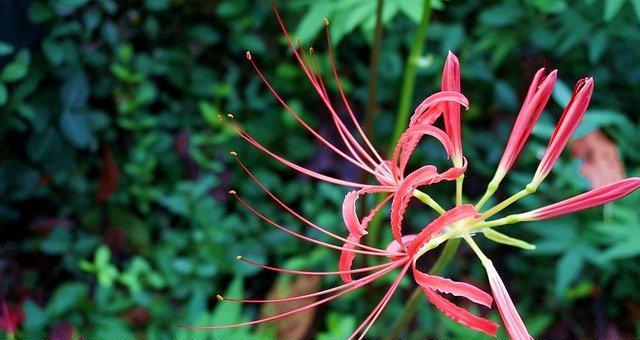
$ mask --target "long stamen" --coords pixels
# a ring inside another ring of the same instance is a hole
[[[264,215],[257,210],[245,200],[240,197],[234,190],[229,191],[229,193],[251,212],[266,222],[285,232],[303,240],[331,249],[335,250],[344,251],[342,250],[363,254],[377,256],[400,256],[405,255],[402,253],[383,253],[376,251],[369,251],[353,249],[349,249],[331,244],[308,237],[293,231],[275,222]]]
[[[237,259],[246,263],[252,266],[258,267],[264,269],[278,272],[288,274],[302,275],[317,276],[325,276],[347,274],[352,274],[357,273],[368,272],[387,267],[390,263],[386,263],[378,265],[367,267],[349,270],[337,271],[328,271],[324,272],[320,271],[305,271],[284,269],[265,265],[249,260],[241,256],[238,256]]]
[[[362,148],[342,121],[332,110],[331,113],[331,117],[342,140],[356,160],[364,164],[366,163],[360,156],[361,153],[368,160],[372,160]],[[313,48],[310,48],[309,51],[314,67],[313,69],[309,64],[310,72],[314,77],[314,79],[322,93],[318,92],[322,98],[322,96],[326,97],[326,101],[330,101],[320,70]],[[393,180],[389,174],[384,174],[382,175],[393,183]],[[306,55],[307,54],[301,53],[304,58],[305,62],[310,64],[307,60]],[[371,162],[371,165],[375,168],[376,166],[375,162]],[[299,45],[302,46],[302,43],[298,40]]]
[[[317,225],[295,211],[275,196],[250,170],[240,159],[235,151],[232,155],[245,172],[270,198],[293,216],[310,227],[321,232],[322,233],[340,241],[356,245],[358,247],[365,249],[382,253],[386,253],[386,250],[359,244],[337,235]]]
[[[302,312],[338,298],[371,282],[388,272],[385,269],[385,273],[380,272],[377,276],[374,276],[342,291],[319,301],[313,303],[293,310],[269,317],[253,321],[229,325],[211,326],[188,326],[182,325],[179,327],[195,330],[210,330],[232,328],[253,325],[280,319],[292,315]],[[396,267],[388,269],[389,271]]]
[[[308,176],[327,182],[348,187],[363,188],[377,187],[372,185],[343,180],[329,176],[310,170],[288,160],[269,150],[240,128],[239,126],[235,127],[228,123],[219,114],[218,118],[224,125],[257,149],[268,155],[283,164],[291,168]],[[228,117],[233,119],[233,115],[228,115]],[[238,125],[238,123],[234,120],[234,124]]]
[[[336,147],[309,126],[284,100],[266,78],[251,56],[249,52],[247,52],[247,59],[250,63],[259,77],[278,102],[284,107],[287,112],[293,116],[296,121],[308,131],[317,139],[342,157],[353,164],[366,171],[375,174],[374,171],[365,164],[357,162],[357,161]],[[304,65],[304,61],[300,62]],[[310,74],[309,77],[313,77]],[[316,83],[312,80],[314,84]]]
[[[358,328],[353,332],[349,339],[353,339],[368,322],[368,324],[361,334],[359,340],[363,339],[382,312],[386,305],[390,300],[393,294],[396,290],[402,278],[403,278],[411,263],[412,262],[408,261],[394,281],[392,285],[384,296],[374,309]]]
[[[357,280],[342,284],[338,286],[312,293],[301,295],[270,299],[238,299],[217,295],[217,299],[221,301],[237,302],[242,303],[252,303],[256,304],[267,303],[277,303],[295,301],[328,294],[355,286],[366,284],[390,272],[402,264],[406,259],[401,259],[385,264],[385,267],[381,270],[363,277]]]
[[[339,92],[345,106],[356,128],[363,139],[365,143],[383,167],[389,174],[393,174],[391,170],[385,163],[380,155],[367,137],[358,121],[355,116],[347,99],[340,82],[339,76],[336,65],[333,49],[331,42],[330,33],[328,28],[330,23],[325,18],[325,33],[329,55],[330,62],[335,81]]]
[[[316,91],[321,97],[325,105],[332,115],[337,115],[329,100],[324,95],[323,97],[322,89],[315,84],[312,80],[313,77],[310,70],[306,69],[304,62],[294,45],[292,40],[274,3],[272,7],[282,31],[289,45],[293,52],[295,57]],[[362,129],[358,123],[348,103],[346,104],[347,109],[359,132],[377,157],[379,164],[386,168],[387,171],[391,172],[377,152],[373,147],[364,134]],[[342,98],[346,103],[346,99],[340,83],[338,81],[338,85]],[[365,151],[364,156],[371,161],[372,164],[377,164]],[[324,19],[325,23],[325,26],[328,26],[328,20]],[[362,148],[358,143],[356,147],[362,150]],[[330,54],[332,55],[330,43],[329,45]],[[334,76],[337,76],[337,72],[334,72]]]

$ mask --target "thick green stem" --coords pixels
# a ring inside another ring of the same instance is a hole
[[[416,75],[417,69],[417,61],[424,47],[426,34],[431,12],[431,0],[424,0],[422,18],[418,28],[409,54],[407,58],[403,81],[401,90],[397,116],[395,126],[390,145],[394,145],[402,133],[406,128],[410,110],[410,106],[412,102],[415,88]],[[393,153],[393,148],[390,148],[390,153]]]
[[[377,81],[380,51],[383,30],[382,15],[382,10],[384,5],[383,0],[377,0],[376,21],[374,40],[370,54],[369,75],[369,86],[367,104],[364,120],[364,132],[372,143],[375,138],[372,127],[376,112]],[[378,213],[369,224],[369,235],[368,240],[374,247],[378,242],[378,233],[381,220]],[[361,207],[364,212],[365,200],[361,200]],[[361,177],[366,178],[367,174],[363,172]]]
[[[374,120],[377,113],[376,103],[377,91],[377,84],[379,61],[381,40],[382,40],[383,27],[382,22],[382,11],[384,4],[384,0],[377,0],[376,17],[376,22],[373,45],[370,52],[369,73],[369,84],[366,109],[364,119],[364,132],[373,143],[374,135],[372,129]]]
[[[418,309],[420,302],[424,300],[421,299],[422,292],[419,286],[415,289],[406,303],[402,314],[396,323],[383,339],[388,340],[398,339],[401,332],[406,328],[408,324],[415,315]],[[460,244],[460,238],[448,240],[441,254],[429,272],[430,274],[435,275],[441,274],[447,264],[454,256]]]
[[[456,205],[461,205],[462,203],[462,192],[463,187],[464,175],[459,176],[461,177],[456,178],[456,188],[455,199]]]

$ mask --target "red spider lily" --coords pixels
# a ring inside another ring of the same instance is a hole
[[[15,334],[19,327],[24,321],[24,313],[21,305],[9,306],[3,299],[0,303],[0,328],[6,332],[11,335]]]
[[[251,135],[230,114],[231,123],[220,120],[254,147],[298,172],[323,181],[357,189],[346,193],[342,206],[342,217],[348,233],[347,237],[341,237],[310,221],[274,195],[233,152],[231,153],[244,171],[269,198],[299,221],[342,244],[338,245],[308,237],[276,222],[258,210],[234,190],[229,192],[242,205],[265,222],[299,239],[339,252],[338,270],[325,272],[292,270],[262,265],[238,256],[239,260],[251,265],[281,273],[301,275],[339,275],[344,284],[310,294],[265,300],[249,300],[218,296],[219,300],[249,303],[279,303],[316,297],[323,298],[308,305],[263,319],[233,325],[190,327],[196,329],[217,329],[252,325],[275,320],[316,307],[357,289],[367,286],[396,269],[400,270],[390,288],[351,336],[363,338],[393,296],[402,278],[411,267],[414,280],[431,303],[446,316],[468,327],[494,336],[499,325],[489,320],[475,315],[444,298],[439,293],[451,294],[488,307],[495,301],[507,332],[512,339],[531,339],[529,334],[492,262],[484,255],[470,235],[481,230],[489,238],[487,230],[492,232],[491,240],[512,245],[525,243],[487,228],[528,220],[545,219],[601,205],[625,196],[640,186],[640,178],[630,178],[536,210],[491,221],[486,220],[520,198],[535,191],[551,170],[585,113],[593,90],[593,79],[585,78],[579,81],[550,139],[549,144],[531,183],[521,192],[482,213],[480,209],[512,167],[524,146],[550,97],[557,75],[555,70],[545,76],[545,69],[539,70],[534,77],[510,136],[496,173],[486,193],[476,205],[463,204],[456,196],[456,207],[446,211],[434,201],[429,205],[442,214],[425,225],[418,234],[406,234],[402,224],[411,197],[425,197],[417,188],[445,181],[456,181],[459,189],[467,164],[462,152],[460,116],[461,105],[468,109],[469,103],[461,93],[460,66],[453,52],[448,54],[442,76],[441,91],[426,98],[415,110],[406,129],[399,139],[390,160],[383,159],[363,132],[348,102],[341,86],[330,43],[329,30],[325,29],[333,77],[356,134],[351,132],[332,104],[312,49],[308,55],[300,42],[296,48],[278,12],[274,9],[279,23],[296,60],[329,113],[345,149],[333,144],[307,124],[274,89],[259,68],[248,51],[247,58],[259,77],[276,99],[309,133],[335,153],[374,177],[376,184],[359,183],[325,175],[296,164],[269,150]],[[428,251],[453,238],[464,238],[480,259],[486,269],[493,296],[469,284],[427,274],[416,266],[417,260]],[[407,165],[418,144],[425,135],[437,138],[452,161],[453,167],[440,173],[433,165],[424,165],[405,175]],[[391,200],[390,227],[394,241],[384,249],[361,244],[371,220]],[[362,218],[357,215],[356,202],[362,195],[383,193],[385,197]],[[389,262],[374,266],[352,269],[356,254],[387,258]],[[444,121],[445,131],[433,125],[441,115]]]

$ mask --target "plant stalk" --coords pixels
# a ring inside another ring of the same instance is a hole
[[[429,23],[431,11],[431,0],[424,0],[422,18],[418,28],[409,54],[406,61],[406,67],[400,94],[400,98],[395,126],[392,136],[390,145],[394,145],[397,141],[402,133],[406,128],[410,110],[410,106],[412,102],[414,93],[416,79],[417,65],[417,61],[424,47],[427,28]],[[393,153],[393,147],[389,151]]]

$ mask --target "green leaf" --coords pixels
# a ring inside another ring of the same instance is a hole
[[[5,82],[13,82],[21,79],[25,77],[27,73],[29,66],[31,57],[29,50],[20,50],[12,61],[4,67],[0,76],[0,81]]]
[[[1,83],[0,84],[0,106],[3,106],[7,101],[9,96],[8,91],[8,90],[5,84]]]
[[[589,60],[592,64],[596,64],[600,59],[603,53],[605,52],[607,45],[609,39],[608,38],[604,31],[600,31],[594,35],[588,45],[589,51]]]
[[[491,7],[482,11],[479,17],[480,22],[486,25],[492,26],[501,27],[517,23],[523,15],[521,7],[519,5],[512,3],[501,3],[503,4],[498,4]]]
[[[42,23],[54,17],[54,13],[48,5],[43,2],[39,1],[34,1],[31,6],[28,14],[30,21],[36,24]]]
[[[626,0],[605,0],[604,5],[604,12],[603,17],[606,22],[611,21],[620,11]]]
[[[561,107],[565,107],[569,101],[572,94],[572,90],[563,81],[558,79],[554,87],[553,91],[552,96],[556,103]]]
[[[45,240],[40,244],[40,248],[43,253],[48,254],[61,254],[69,250],[72,243],[72,238],[68,228],[60,227],[54,227]]]
[[[630,0],[632,4],[637,17],[638,17],[638,20],[640,20],[640,0]]]
[[[90,93],[90,86],[89,81],[86,75],[83,71],[80,70],[75,72],[66,80],[61,89],[61,99],[67,109],[77,109],[83,107],[87,103]]]
[[[532,0],[531,2],[533,6],[540,10],[540,11],[544,13],[553,14],[561,12],[567,10],[567,3],[563,0]]]
[[[84,282],[74,281],[76,282],[70,282],[64,283],[57,288],[53,294],[46,307],[46,313],[52,317],[59,317],[76,306],[88,296],[88,289]]]
[[[64,15],[70,14],[78,8],[87,4],[90,0],[52,0],[50,1],[56,10],[59,14]]]
[[[349,337],[356,327],[356,322],[354,317],[349,315],[343,315],[332,312],[328,314],[326,322],[327,324],[327,330],[318,334],[316,340],[322,340],[345,339]]]
[[[587,245],[582,243],[574,243],[573,245],[567,244],[567,250],[560,258],[556,267],[556,293],[560,295],[566,291],[570,284],[574,282],[581,272],[588,257],[593,255],[591,249],[589,249]]]
[[[422,18],[423,8],[424,1],[420,0],[396,0],[396,2],[400,12],[404,14],[416,24],[419,24]]]
[[[14,47],[6,42],[0,41],[0,57],[3,56],[5,56],[13,53],[14,51]]]
[[[306,12],[302,19],[300,21],[296,30],[296,36],[300,37],[302,41],[311,41],[323,27],[322,18],[329,17],[332,10],[332,3],[328,2],[315,2]]]
[[[89,147],[92,141],[92,133],[87,116],[85,113],[69,110],[65,110],[61,116],[59,122],[61,130],[63,133],[72,144],[78,148],[83,149]]]
[[[23,309],[25,316],[24,328],[28,331],[35,331],[43,329],[47,324],[47,316],[45,312],[42,308],[32,301],[28,299],[23,305]]]
[[[160,11],[165,10],[169,7],[171,3],[170,0],[144,0],[144,6],[148,9],[154,11]]]

